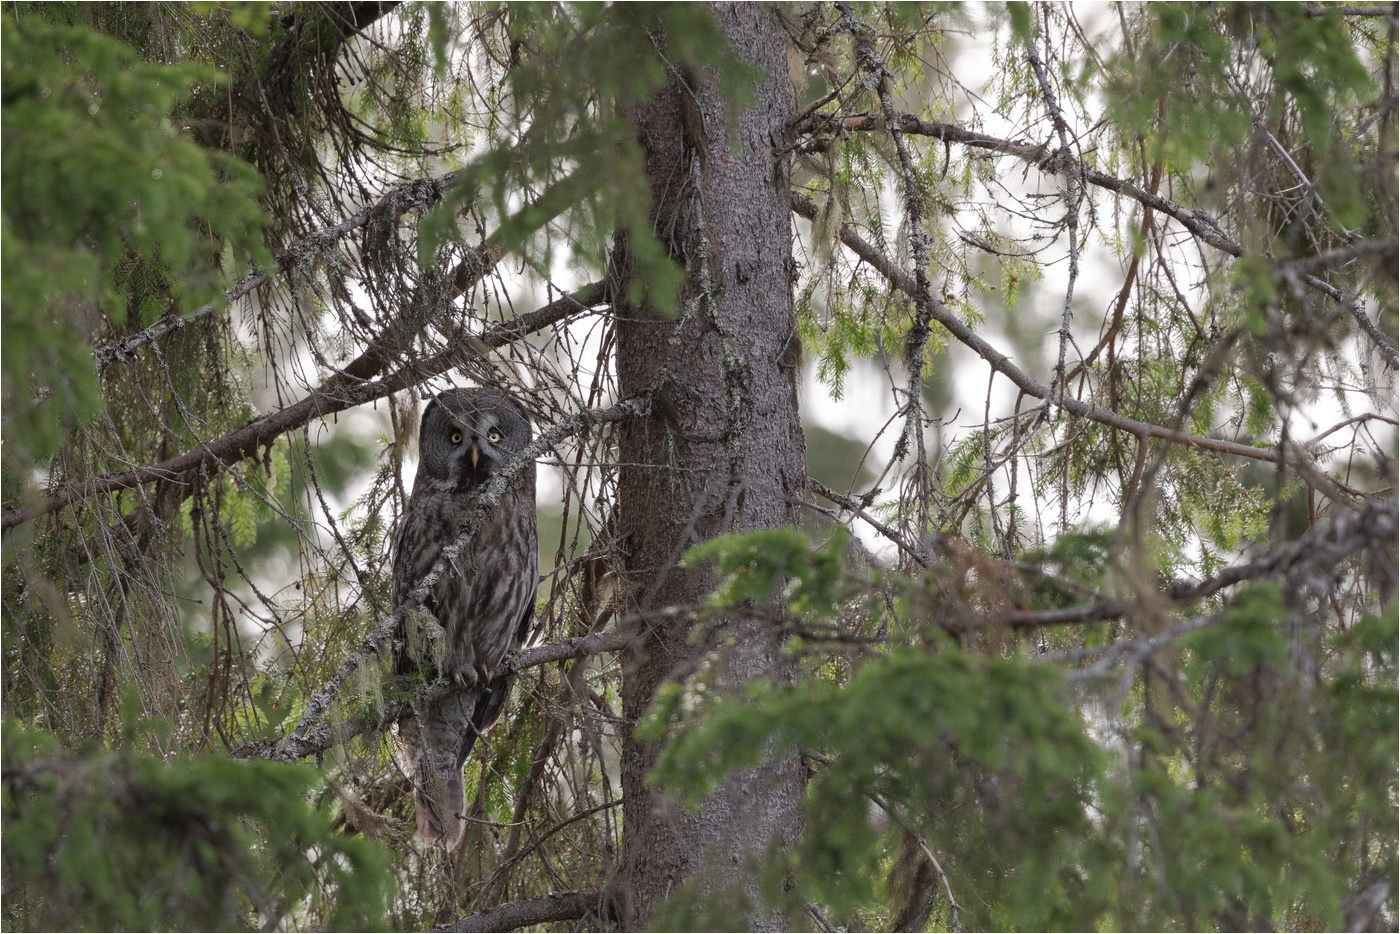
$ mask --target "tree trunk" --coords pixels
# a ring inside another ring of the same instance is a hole
[[[646,153],[655,229],[687,273],[676,315],[618,303],[618,378],[623,395],[657,389],[650,417],[623,426],[620,443],[620,532],[628,550],[624,574],[633,613],[703,600],[713,576],[679,569],[676,561],[687,547],[722,533],[791,524],[805,479],[805,447],[798,414],[788,160],[776,152],[793,112],[789,89],[786,38],[773,12],[757,4],[718,7],[715,14],[735,48],[767,76],[747,111],[735,119],[715,93],[713,75],[674,74],[667,88],[637,108],[637,122]],[[646,925],[658,903],[693,878],[703,902],[755,891],[744,878],[746,857],[759,854],[772,841],[791,842],[800,828],[802,773],[797,758],[770,759],[754,771],[735,773],[692,814],[645,782],[661,748],[626,735],[623,742],[624,842],[617,892],[622,924],[633,929]],[[645,640],[624,657],[623,714],[632,723],[646,712],[660,684],[693,672],[707,646],[688,642],[687,620],[649,623]],[[756,621],[733,618],[721,628],[725,644],[716,684],[783,675],[778,639]],[[750,925],[781,925],[784,919],[749,916]]]

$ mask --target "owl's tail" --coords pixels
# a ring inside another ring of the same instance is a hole
[[[450,852],[462,841],[466,827],[466,806],[463,766],[478,736],[487,732],[497,719],[510,688],[510,680],[502,677],[482,688],[457,692],[440,699],[417,707],[412,715],[403,718],[393,727],[394,757],[399,768],[412,783],[418,833],[425,845],[438,845]]]

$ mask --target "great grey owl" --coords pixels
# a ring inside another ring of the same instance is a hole
[[[514,679],[501,666],[506,653],[522,645],[533,619],[538,576],[535,463],[522,464],[507,483],[498,503],[486,513],[419,608],[406,607],[395,644],[394,670],[397,675],[422,670],[453,680],[463,688],[439,700],[416,705],[413,714],[400,720],[394,731],[395,761],[412,783],[418,830],[423,842],[454,849],[465,831],[464,764],[477,738],[498,720]],[[454,389],[441,393],[424,411],[419,434],[420,458],[415,483],[396,535],[393,568],[394,607],[403,607],[448,546],[457,541],[469,496],[530,442],[531,428],[519,404],[498,391]]]

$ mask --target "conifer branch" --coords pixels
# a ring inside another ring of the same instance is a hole
[[[412,363],[379,380],[355,380],[351,371],[369,368],[352,365],[329,378],[299,402],[259,418],[243,428],[160,463],[65,485],[34,505],[4,510],[0,515],[0,529],[5,530],[84,499],[161,480],[178,480],[185,474],[204,466],[215,469],[251,456],[285,432],[299,428],[313,418],[324,417],[387,396],[450,369],[464,349],[454,348],[434,355],[416,364]],[[482,346],[492,349],[504,346],[607,300],[607,285],[598,282],[508,322],[492,325],[477,338]],[[377,364],[387,363],[387,357],[379,357]],[[366,360],[369,350],[358,360]]]
[[[856,20],[848,4],[838,3],[844,21],[849,21],[858,63],[867,76],[867,83],[878,97],[898,157],[914,287],[910,294],[915,306],[914,318],[905,339],[907,377],[904,427],[896,444],[892,462],[903,458],[911,439],[915,448],[915,470],[920,489],[927,489],[929,467],[923,437],[922,387],[926,357],[926,345],[931,332],[931,323],[938,315],[949,316],[946,307],[928,280],[930,238],[924,224],[922,200],[911,157],[899,123],[890,88],[890,74],[876,53],[873,28]],[[927,522],[926,497],[919,496],[920,521]]]
[[[1276,463],[1279,455],[1273,448],[1259,448],[1221,439],[1208,438],[1129,418],[1117,412],[1089,404],[1075,398],[1065,397],[1062,406],[1071,413],[1141,437],[1154,437],[1200,449]],[[1048,398],[1050,390],[1018,367],[1007,357],[944,308],[933,305],[932,317],[962,343],[971,349],[1026,394],[1042,400]],[[893,286],[913,296],[917,288],[912,278],[896,264],[847,225],[843,224],[839,232],[841,242],[888,280]],[[792,193],[792,211],[809,220],[815,219],[819,209],[812,200],[798,193]]]
[[[1149,192],[1129,181],[1087,168],[1063,150],[1052,151],[1044,144],[1008,140],[969,130],[958,125],[920,119],[910,114],[901,114],[898,118],[899,128],[907,134],[928,136],[946,143],[955,143],[1019,158],[1048,174],[1071,172],[1087,183],[1128,197],[1175,219],[1202,241],[1234,257],[1244,256],[1244,250],[1230,239],[1207,212],[1188,209],[1164,197]],[[863,114],[847,116],[816,114],[801,121],[794,129],[799,133],[820,132],[828,127],[850,132],[876,130],[887,122],[881,115]]]
[[[1004,139],[966,129],[958,125],[920,119],[910,114],[900,114],[897,120],[900,130],[906,134],[927,136],[942,141],[1017,157],[1048,174],[1069,173],[1089,184],[1125,196],[1174,219],[1201,241],[1235,258],[1242,258],[1246,252],[1229,237],[1219,223],[1206,211],[1188,208],[1128,181],[1086,167],[1063,150],[1049,153],[1047,145]],[[1395,350],[1363,314],[1357,313],[1355,304],[1343,300],[1341,292],[1309,274],[1366,255],[1395,255],[1400,247],[1395,240],[1367,240],[1345,247],[1292,261],[1293,270],[1300,273],[1308,286],[1342,303],[1356,318],[1362,329],[1391,362],[1392,368],[1400,367]],[[881,129],[889,122],[880,114],[837,115],[816,113],[804,116],[792,126],[796,134],[811,134],[829,130],[855,132]]]
[[[309,234],[279,255],[277,265],[284,269],[313,260],[346,235],[368,224],[371,220],[386,214],[397,218],[415,208],[426,208],[440,201],[444,193],[452,189],[464,173],[460,170],[432,178],[420,179],[391,188],[384,196],[337,224]],[[110,342],[94,349],[94,361],[100,371],[113,361],[125,359],[140,347],[242,298],[269,281],[272,276],[266,271],[258,271],[245,277],[226,293],[222,301],[209,302],[184,315],[167,315],[137,334]]]
[[[466,915],[458,920],[430,929],[434,932],[479,932],[506,931],[553,922],[579,920],[600,912],[603,894],[594,890],[557,893],[511,902]]]

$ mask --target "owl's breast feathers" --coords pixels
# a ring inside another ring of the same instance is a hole
[[[532,464],[505,489],[498,503],[465,541],[458,555],[450,561],[424,603],[446,632],[445,674],[488,677],[497,673],[505,654],[518,647],[523,636],[521,622],[533,611],[538,575],[538,549]],[[396,548],[394,571],[394,606],[402,605],[427,575],[444,550],[461,536],[460,523],[466,512],[464,500],[447,482],[433,482],[430,489],[416,489],[406,510]],[[417,666],[396,660],[396,671],[412,670]]]
[[[505,654],[521,645],[532,621],[538,576],[538,556],[533,463],[516,475],[433,587],[423,604],[442,628],[441,666],[436,675],[460,681],[464,688],[416,708],[395,727],[395,760],[412,782],[419,834],[425,842],[453,849],[464,836],[466,804],[462,768],[476,740],[494,725],[510,692],[513,676],[501,668]],[[393,586],[395,607],[401,607],[429,573],[445,549],[459,540],[467,499],[451,482],[420,479],[406,509],[395,544]],[[417,660],[410,655],[407,637],[395,640],[395,673],[409,673],[428,663],[420,643]]]

